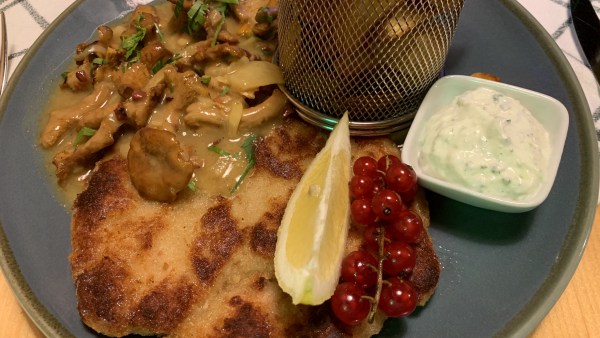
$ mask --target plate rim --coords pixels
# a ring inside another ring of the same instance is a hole
[[[526,304],[495,336],[522,337],[529,335],[545,317],[558,300],[572,278],[584,252],[592,228],[597,206],[599,178],[599,165],[596,133],[591,118],[591,112],[580,83],[568,61],[554,40],[537,20],[519,3],[513,0],[500,0],[503,6],[519,19],[537,41],[555,67],[573,104],[574,123],[580,135],[578,141],[581,148],[581,161],[580,176],[590,177],[586,182],[580,181],[578,198],[573,218],[556,260],[540,287]],[[37,299],[22,273],[14,256],[2,224],[0,222],[0,267],[10,288],[21,307],[36,326],[46,337],[74,337],[42,303]],[[2,120],[8,100],[7,98],[14,90],[15,79],[21,76],[47,36],[51,34],[59,24],[86,0],[76,0],[59,15],[53,21],[34,42],[15,70],[0,101],[0,121]]]
[[[581,85],[574,71],[563,52],[543,26],[518,1],[501,0],[504,6],[514,14],[525,25],[544,51],[550,58],[566,88],[567,93],[573,104],[573,113],[576,118],[572,121],[580,136],[578,141],[581,147],[581,158],[580,177],[589,177],[588,181],[580,180],[578,198],[574,215],[565,238],[556,259],[543,283],[526,304],[495,336],[502,337],[526,337],[533,332],[554,306],[570,282],[581,260],[590,235],[597,207],[599,178],[599,159],[596,132],[591,117],[591,112]],[[587,139],[589,142],[580,142]]]
[[[0,222],[0,269],[4,276],[9,287],[12,291],[16,299],[29,318],[42,333],[47,337],[75,337],[39,300],[35,295],[22,273],[11,248],[2,223]],[[51,24],[46,28],[34,42],[25,54],[11,76],[3,94],[0,98],[0,123],[4,115],[8,102],[8,98],[14,91],[15,79],[20,77],[29,64],[31,60],[47,37],[55,30],[57,26],[86,0],[76,0],[53,20]]]

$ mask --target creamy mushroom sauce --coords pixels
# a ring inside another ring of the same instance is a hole
[[[262,64],[260,60],[270,61],[275,45],[275,37],[260,38],[253,34],[253,28],[258,25],[254,15],[241,12],[276,8],[277,0],[245,1],[249,8],[241,9],[230,5],[220,31],[233,36],[225,36],[230,42],[221,41],[221,34],[215,44],[231,46],[244,51],[243,56],[224,53],[217,58],[198,61],[198,51],[203,40],[208,44],[213,38],[210,32],[198,40],[186,33],[180,17],[174,15],[175,1],[162,3],[152,7],[156,12],[155,34],[169,53],[161,59],[166,65],[153,76],[150,82],[158,76],[175,77],[187,71],[185,80],[191,83],[186,104],[178,109],[170,109],[170,90],[176,93],[179,87],[169,88],[176,80],[166,82],[158,102],[142,125],[135,125],[135,117],[126,116],[126,121],[119,121],[113,108],[122,103],[135,105],[137,90],[120,92],[118,86],[127,87],[121,83],[112,89],[108,99],[99,107],[79,115],[68,123],[57,123],[58,111],[71,111],[98,89],[100,83],[110,82],[117,76],[102,69],[110,65],[96,65],[95,85],[84,90],[75,90],[69,81],[79,84],[77,71],[82,69],[81,61],[70,68],[64,84],[53,93],[41,122],[40,144],[46,151],[46,160],[49,171],[56,175],[61,197],[68,206],[83,189],[95,161],[116,152],[127,158],[132,137],[139,128],[148,127],[173,132],[187,161],[194,166],[193,175],[187,188],[180,191],[179,195],[201,193],[231,195],[231,191],[248,165],[248,159],[242,145],[250,137],[263,135],[280,122],[283,111],[287,108],[285,98],[273,89],[279,74],[273,74],[273,68]],[[84,136],[76,146],[76,140],[92,114],[103,110],[103,122],[118,123],[117,131],[113,133],[115,142],[84,156],[68,166],[66,173],[61,173],[56,164],[64,153],[67,159],[100,134],[102,126],[96,120],[93,137]],[[124,39],[135,31],[137,11],[112,27],[112,36],[109,46],[118,51]],[[237,128],[230,127],[230,113],[237,103],[244,113]],[[104,51],[87,57],[86,62],[109,58],[110,51]],[[277,114],[254,108],[268,101],[277,108]],[[122,61],[116,65],[122,73],[134,67],[134,63]],[[209,17],[214,8],[223,4],[210,1],[205,26],[209,25]],[[257,83],[261,90],[244,87],[248,81]],[[60,130],[60,136],[53,142],[48,135]],[[87,46],[87,52],[95,53],[93,44]],[[186,16],[188,8],[183,8],[179,16]],[[195,114],[200,116],[196,121],[188,121]],[[75,54],[76,61],[83,57]],[[264,88],[268,88],[267,94],[263,94]],[[211,151],[208,146],[216,146]],[[218,154],[222,151],[230,155]],[[147,90],[143,95],[150,95]]]

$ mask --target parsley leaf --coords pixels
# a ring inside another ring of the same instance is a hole
[[[222,156],[230,156],[231,154],[223,149],[219,147],[214,145],[210,145],[209,147],[208,145],[208,150],[209,150],[218,154]]]
[[[241,147],[244,151],[248,160],[250,161],[254,161],[255,160],[254,153],[254,143],[257,137],[254,134],[250,135],[246,138],[241,146]]]
[[[183,7],[184,0],[178,0],[174,9],[174,10],[175,17],[178,17],[181,12],[181,11]]]
[[[222,27],[224,23],[225,17],[223,16],[218,25],[214,35],[212,38],[211,45],[212,47],[216,46],[218,37],[219,34],[222,29]]]
[[[245,139],[241,146],[244,151],[246,154],[247,159],[248,157],[248,161],[254,161],[254,141],[256,141],[256,135],[252,134]]]
[[[196,182],[193,178],[187,185],[187,188],[193,192],[195,192],[197,188],[196,186]]]
[[[136,29],[137,29],[136,33],[123,39],[121,42],[121,48],[125,49],[126,53],[125,54],[125,60],[131,61],[135,61],[139,60],[139,52],[137,48],[140,43],[144,38],[146,33],[146,29],[140,26],[140,21],[144,17],[140,14],[136,20]]]
[[[92,137],[96,132],[96,130],[91,128],[86,127],[82,127],[78,132],[74,141],[73,142],[73,147],[77,148],[76,147],[80,144],[83,143],[84,138],[88,137]]]
[[[228,7],[224,4],[216,6],[213,8],[218,11],[221,15],[221,18],[217,26],[211,41],[211,46],[216,46],[217,42],[218,36],[220,33],[224,24],[226,15],[227,8]]]
[[[256,135],[249,135],[244,141],[241,147],[244,151],[248,160],[248,163],[244,171],[237,181],[233,188],[232,188],[230,192],[233,193],[236,191],[249,172],[255,164],[254,147],[254,143],[256,139]]]
[[[169,60],[164,61],[161,59],[154,64],[154,65],[151,70],[151,72],[153,75],[155,74],[166,65],[168,64]]]
[[[164,35],[158,24],[155,21],[154,25],[155,29],[160,41],[164,42]]]
[[[92,60],[91,70],[92,74],[95,74],[97,68],[108,63],[108,62],[106,59],[98,57],[97,57]]]
[[[256,14],[255,19],[258,23],[271,23],[274,21],[274,17],[272,14],[272,9],[266,6],[262,6],[264,7],[260,7]]]
[[[162,59],[156,62],[152,68],[151,71],[153,75],[157,73],[161,69],[165,66],[172,63],[177,60],[181,58],[181,56],[178,52],[171,57],[165,60]]]
[[[107,64],[107,63],[106,59],[98,57],[97,57],[93,59],[92,63],[96,65],[102,65]]]
[[[222,96],[223,96],[227,95],[230,91],[230,87],[228,86],[224,86],[220,94]]]
[[[218,2],[232,4],[239,4],[239,0],[217,0]]]
[[[205,76],[204,76],[200,78],[200,80],[204,85],[208,85],[210,83],[211,79],[211,77]]]
[[[222,15],[220,16],[224,17],[225,16],[228,8],[226,4],[222,3],[223,4],[216,5],[212,8],[217,11]]]
[[[139,14],[135,21],[135,25],[137,29],[141,29],[142,28],[141,26],[141,22],[144,18],[143,14]]]
[[[187,13],[188,19],[188,25],[187,29],[189,34],[192,35],[200,30],[204,24],[206,19],[206,12],[209,8],[207,4],[206,4],[201,0],[195,2]]]

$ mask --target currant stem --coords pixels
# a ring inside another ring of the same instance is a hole
[[[379,229],[378,240],[379,249],[378,247],[378,260],[377,277],[376,292],[372,300],[372,303],[370,311],[368,315],[368,320],[369,324],[372,324],[377,310],[382,288],[383,280],[383,262],[385,258],[384,253],[385,231],[384,227],[380,225]]]

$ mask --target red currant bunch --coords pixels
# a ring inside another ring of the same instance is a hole
[[[377,160],[369,156],[360,157],[353,163],[353,176],[350,182],[351,215],[354,226],[363,228],[363,245],[361,249],[353,252],[344,258],[341,269],[341,282],[336,289],[331,300],[332,311],[340,321],[349,325],[355,325],[368,318],[371,322],[376,310],[381,310],[387,317],[400,317],[409,315],[416,307],[418,294],[409,280],[416,263],[415,246],[423,233],[423,222],[420,216],[409,208],[418,190],[417,177],[413,169],[404,163],[395,155],[386,155]]]

